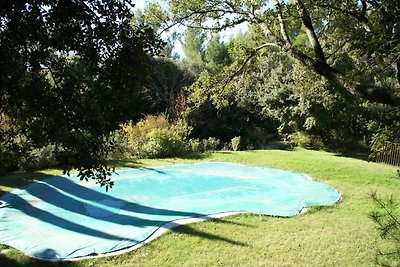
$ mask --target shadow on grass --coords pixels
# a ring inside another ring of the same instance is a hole
[[[0,196],[7,192],[3,187],[13,188],[12,189],[21,187],[34,182],[45,179],[46,178],[52,177],[52,175],[47,174],[39,172],[34,172],[32,173],[14,173],[3,176],[0,176]]]
[[[11,255],[15,257],[10,257],[5,254],[0,254],[0,266],[9,267],[13,266],[18,267],[50,267],[59,266],[72,267],[79,266],[74,262],[49,262],[36,259],[28,257],[22,254],[17,252],[13,252]],[[13,250],[11,247],[9,250]]]
[[[112,167],[119,168],[140,168],[145,166],[145,165],[133,159],[128,159],[124,160],[113,160],[107,161],[107,164]]]
[[[335,156],[340,157],[356,159],[364,161],[370,162],[369,158],[369,154],[365,152],[344,152],[340,153],[336,153]]]
[[[172,232],[176,234],[183,234],[193,236],[198,236],[198,237],[210,240],[215,241],[225,242],[234,245],[244,247],[248,247],[249,245],[245,243],[231,239],[224,237],[216,235],[202,231],[197,230],[192,227],[188,225],[181,225],[171,229]]]
[[[206,152],[202,153],[193,153],[185,155],[180,156],[176,158],[182,159],[191,160],[203,160],[211,157],[212,156],[212,152]]]
[[[261,150],[278,150],[287,151],[291,151],[295,150],[296,147],[292,145],[287,144],[282,142],[275,142],[262,146]]]
[[[336,209],[337,211],[337,205],[338,203],[333,204],[335,205],[325,206],[313,206],[307,207],[307,210],[305,214],[309,215],[317,213],[321,211],[334,212]]]
[[[211,218],[206,221],[219,223],[223,224],[227,224],[239,226],[243,226],[247,228],[254,228],[254,226],[248,224],[236,222],[233,221],[228,219],[218,218]]]

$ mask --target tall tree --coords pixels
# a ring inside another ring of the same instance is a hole
[[[330,0],[319,1],[303,0],[284,1],[276,0],[272,1],[260,0],[253,1],[243,0],[206,0],[201,2],[193,0],[186,1],[168,0],[169,6],[165,12],[169,12],[169,20],[175,23],[187,25],[194,27],[204,21],[208,22],[200,27],[204,29],[222,30],[245,22],[257,26],[264,42],[248,51],[247,56],[239,63],[234,75],[240,74],[244,64],[248,63],[259,51],[266,50],[270,47],[278,47],[313,72],[325,78],[337,86],[333,90],[343,89],[352,95],[373,101],[397,106],[400,105],[400,66],[399,62],[400,54],[400,31],[398,21],[400,14],[400,7],[396,0],[363,0],[359,1],[351,0],[340,1]],[[343,58],[343,51],[354,60],[347,70],[342,70],[343,65],[338,64]],[[390,84],[384,83],[380,77],[383,72],[396,80]],[[167,21],[167,27],[171,26]]]
[[[204,64],[203,60],[205,35],[200,28],[188,28],[184,35],[184,40],[182,44],[183,50],[185,57],[184,61],[188,63],[190,67],[191,66],[195,68],[201,69]]]
[[[108,176],[110,169],[104,164],[104,159],[114,146],[110,134],[122,122],[139,116],[141,111],[141,92],[143,85],[147,83],[148,63],[151,53],[156,53],[160,44],[150,27],[131,27],[132,7],[126,0],[78,1],[63,0],[53,1],[48,0],[22,1],[5,0],[0,3],[0,113],[12,120],[12,124],[17,126],[20,135],[25,137],[31,148],[54,144],[57,158],[63,168],[67,172],[74,168],[78,169],[81,179],[95,178],[97,182],[108,187],[113,185]],[[6,133],[2,131],[2,140]]]
[[[229,55],[227,46],[223,43],[220,42],[219,35],[214,33],[211,37],[211,38],[206,47],[204,54],[204,59],[207,64],[207,68],[212,72],[215,73],[219,71],[225,66],[229,65],[231,63],[231,59]]]
[[[156,57],[151,60],[151,71],[149,75],[151,77],[151,81],[145,87],[144,93],[145,99],[145,108],[143,111],[144,114],[155,114],[165,113],[169,114],[175,101],[175,97],[180,94],[185,87],[193,83],[194,77],[190,71],[183,65],[171,59],[163,57]]]

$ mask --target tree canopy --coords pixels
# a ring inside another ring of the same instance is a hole
[[[193,0],[186,1],[168,0],[166,9],[164,10],[165,28],[169,28],[173,24],[181,24],[191,27],[197,27],[217,31],[246,22],[257,27],[260,43],[248,50],[247,55],[238,66],[238,70],[243,69],[240,65],[245,64],[260,51],[264,51],[276,47],[283,51],[299,62],[308,69],[325,78],[335,85],[332,90],[343,90],[353,95],[376,102],[397,106],[400,104],[400,30],[398,22],[400,15],[400,8],[396,0],[365,0],[357,1],[353,0],[339,1],[332,0],[326,1],[297,0],[289,1],[266,1],[230,0],[226,1],[216,0],[197,1]],[[389,82],[382,79],[383,74],[392,78]],[[234,72],[235,76],[241,72]]]
[[[129,1],[117,0],[88,1],[84,0],[72,1],[67,0],[51,1],[47,0],[23,1],[11,1],[0,1],[0,113],[4,127],[0,127],[2,148],[0,152],[1,165],[11,165],[9,149],[20,153],[24,147],[33,148],[52,144],[55,148],[57,160],[66,172],[74,168],[78,170],[81,179],[95,178],[97,182],[108,187],[113,184],[107,177],[111,169],[104,164],[104,160],[113,147],[113,141],[110,134],[125,120],[138,118],[142,109],[142,89],[148,80],[148,64],[151,54],[157,53],[161,45],[151,28],[144,25],[132,25],[133,11]]]
[[[213,0],[195,1],[161,0],[148,4],[144,10],[133,13],[133,7],[128,0],[71,1],[20,0],[0,2],[0,170],[13,170],[18,161],[28,162],[34,159],[36,151],[51,150],[59,166],[66,172],[77,168],[81,179],[93,178],[107,188],[113,185],[109,177],[112,171],[105,162],[116,147],[125,147],[119,126],[133,124],[145,115],[165,113],[169,123],[187,122],[192,130],[190,138],[198,139],[217,138],[229,143],[234,136],[241,136],[251,148],[259,147],[263,134],[277,134],[281,137],[303,139],[303,135],[318,136],[322,143],[338,144],[352,139],[367,143],[373,135],[388,126],[397,133],[400,99],[400,8],[395,0],[316,0]],[[220,40],[219,31],[247,22],[248,32],[238,34],[226,43]],[[187,26],[186,33],[173,33],[166,42],[160,41],[160,36],[177,24]],[[173,53],[173,45],[180,36],[185,57],[179,60]]]

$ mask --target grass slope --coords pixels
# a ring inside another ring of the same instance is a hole
[[[220,152],[184,159],[145,160],[134,162],[114,162],[116,167],[128,167],[149,166],[200,161],[226,161],[298,171],[307,174],[316,180],[324,182],[339,190],[343,196],[343,201],[331,207],[313,208],[305,214],[289,218],[278,218],[248,214],[233,215],[222,219],[192,224],[173,229],[156,240],[132,252],[118,256],[68,263],[47,263],[31,259],[14,250],[0,246],[0,266],[374,266],[374,256],[378,247],[385,247],[368,216],[373,209],[373,203],[369,196],[370,192],[377,191],[379,195],[400,195],[400,179],[396,179],[396,168],[387,165],[371,163],[330,153],[300,149],[295,149],[290,151],[279,150],[230,152]],[[32,181],[43,178],[47,174],[56,174],[53,172],[45,171],[41,173],[0,177],[0,190],[4,192]]]

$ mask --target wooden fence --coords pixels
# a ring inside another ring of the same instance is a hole
[[[400,166],[400,144],[390,142],[386,141],[382,150],[378,153],[376,157],[376,161],[397,166]]]

